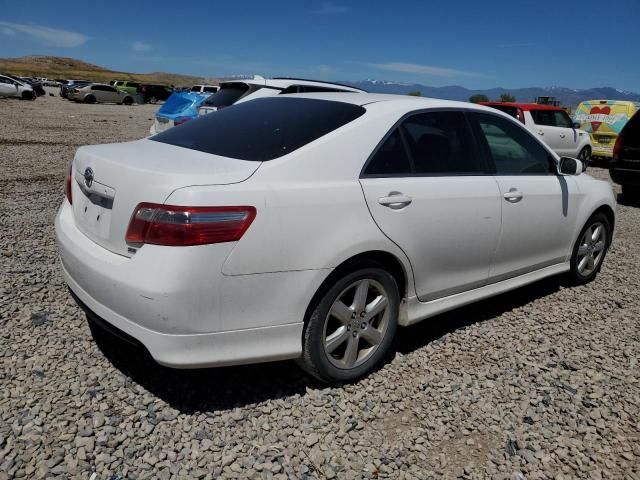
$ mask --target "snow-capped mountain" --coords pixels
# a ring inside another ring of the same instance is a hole
[[[409,84],[380,80],[369,80],[353,82],[343,81],[341,83],[354,86],[375,93],[407,94],[411,92],[420,91],[421,96],[463,101],[468,101],[471,96],[477,94],[484,94],[491,100],[498,99],[503,92],[512,95],[520,102],[532,102],[539,96],[553,96],[559,99],[562,105],[569,106],[574,108],[581,102],[586,100],[597,99],[640,101],[640,94],[611,87],[603,87],[584,89],[575,89],[557,86],[543,87],[534,87],[511,89],[498,87],[489,89],[474,90],[459,86],[432,87],[420,84]]]

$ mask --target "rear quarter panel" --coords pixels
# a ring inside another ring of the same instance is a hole
[[[198,186],[175,190],[166,203],[196,205],[254,205],[257,210],[256,219],[228,257],[223,267],[224,275],[244,275],[270,272],[331,269],[359,253],[374,250],[381,250],[393,254],[404,266],[408,277],[412,278],[410,266],[402,251],[382,233],[371,217],[359,181],[359,174],[370,153],[395,121],[393,117],[365,123],[357,120],[283,157],[263,163],[251,178],[239,184],[220,186]]]

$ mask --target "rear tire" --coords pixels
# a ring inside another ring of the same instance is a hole
[[[96,97],[92,95],[88,95],[84,98],[84,102],[88,104],[92,104],[96,103]]]
[[[133,104],[133,99],[130,97],[128,96],[124,98],[122,103],[128,106]]]
[[[32,100],[36,98],[36,95],[31,91],[23,91],[21,94],[21,99],[24,100]]]
[[[588,220],[579,235],[574,247],[570,263],[570,277],[573,283],[579,285],[591,282],[597,275],[600,270],[611,242],[611,227],[608,219],[604,213],[597,213]]]
[[[157,102],[157,98],[154,96],[152,96],[151,98],[150,96],[149,103],[154,104]]]
[[[396,332],[400,300],[397,283],[391,274],[379,267],[362,268],[346,274],[327,290],[312,308],[310,315],[306,322],[303,335],[303,355],[299,362],[303,369],[321,381],[329,383],[352,382],[372,372],[389,352]]]

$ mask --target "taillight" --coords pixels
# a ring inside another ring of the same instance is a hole
[[[621,132],[617,137],[616,141],[614,145],[612,153],[613,155],[613,159],[616,160],[620,159],[620,158],[622,151],[623,136],[623,132]]]
[[[177,117],[174,121],[174,126],[177,126],[187,122],[188,121],[189,121],[193,118],[186,116],[179,116],[181,117]]]
[[[130,221],[126,235],[126,241],[133,246],[140,246],[144,244],[152,244],[170,246],[189,246],[229,242],[239,240],[250,226],[256,215],[256,208],[251,206],[193,207],[140,203],[136,208]]]
[[[70,204],[72,204],[72,164],[70,164],[65,181],[65,193],[66,197]]]

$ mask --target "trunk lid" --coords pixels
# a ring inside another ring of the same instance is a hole
[[[145,139],[133,142],[80,147],[74,159],[72,189],[74,215],[77,227],[95,243],[115,253],[127,256],[133,255],[125,241],[126,230],[135,208],[140,202],[164,203],[174,189],[196,185],[222,185],[242,182],[251,176],[260,166],[260,162],[239,160],[205,153]]]

